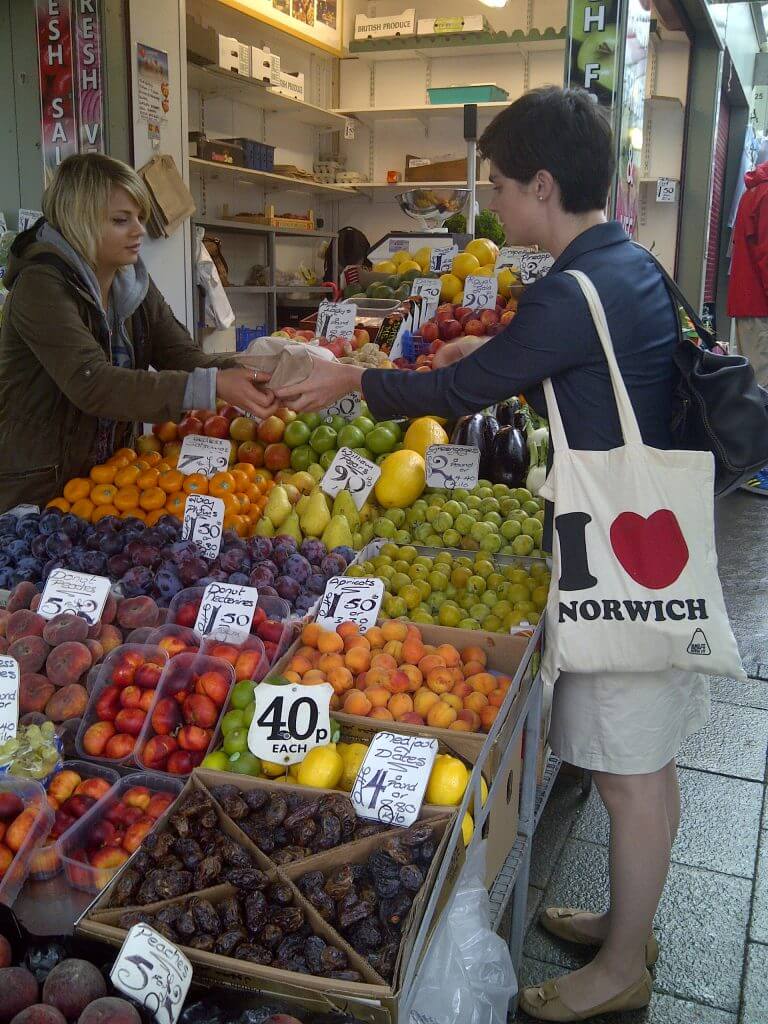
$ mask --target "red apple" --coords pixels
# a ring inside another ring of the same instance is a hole
[[[431,343],[438,339],[439,335],[439,331],[438,324],[432,321],[429,321],[420,327],[420,334],[423,340]]]
[[[485,333],[482,322],[478,319],[470,319],[464,326],[464,334],[472,336],[481,336]]]
[[[180,422],[177,429],[177,434],[181,439],[191,434],[203,434],[203,420],[190,414],[184,417]]]
[[[462,332],[461,324],[456,319],[449,319],[443,321],[440,325],[440,335],[442,340],[448,341],[460,336]]]
[[[219,438],[229,438],[229,421],[224,417],[219,415],[215,415],[206,420],[203,426],[203,433],[207,436]]]
[[[223,417],[229,422],[230,422],[241,415],[239,410],[231,404],[225,404],[217,409],[218,414]]]
[[[286,424],[277,416],[273,415],[262,421],[259,425],[257,435],[259,440],[267,445],[279,442],[281,441],[284,433]]]
[[[237,460],[240,462],[248,463],[258,468],[264,465],[264,445],[258,441],[246,441],[239,445],[237,453]]]

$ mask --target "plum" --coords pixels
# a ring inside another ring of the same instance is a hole
[[[30,555],[31,551],[29,544],[24,539],[15,539],[5,545],[5,549],[8,554],[13,560],[14,564],[20,559]]]
[[[32,556],[46,560],[48,556],[46,547],[48,536],[40,534],[31,541],[30,548]]]
[[[207,578],[209,582],[227,582],[229,578],[227,573],[220,569],[207,569],[208,574]]]
[[[295,602],[301,592],[301,586],[299,582],[289,576],[280,576],[275,584],[275,588],[279,596],[290,603]]]
[[[101,536],[94,526],[89,526],[85,531],[82,537],[82,542],[86,549],[92,551],[99,551],[101,550],[100,546]]]
[[[241,541],[236,531],[228,528],[223,531],[222,540],[222,547],[226,549],[230,546],[240,544]]]
[[[121,534],[113,530],[108,530],[101,533],[99,549],[102,553],[109,557],[121,553],[125,547],[125,540]],[[106,520],[101,520],[97,526],[99,526]]]
[[[273,548],[272,560],[278,568],[282,570],[288,558],[298,550],[298,545],[292,537],[282,536],[280,538],[276,538]]]
[[[147,567],[134,567],[124,574],[119,581],[120,586],[124,595],[128,598],[142,596],[146,596],[151,590],[153,583],[153,574]]]
[[[247,550],[250,558],[254,560],[271,558],[272,550],[272,542],[270,538],[264,537],[251,537],[247,542]]]
[[[10,966],[12,961],[12,948],[9,941],[5,936],[0,934],[0,969]]]
[[[311,594],[321,595],[325,592],[326,582],[325,576],[321,573],[315,571],[308,579],[306,583],[306,588]]]
[[[66,567],[63,559],[49,559],[43,567],[42,579],[46,581],[50,573],[56,569]]]
[[[155,587],[159,596],[167,599],[171,598],[182,589],[182,584],[177,572],[160,568],[155,575]]]
[[[201,551],[197,544],[191,540],[177,541],[171,545],[171,556],[174,562],[179,565],[187,560],[200,557]]]
[[[65,513],[61,520],[60,529],[74,541],[80,537],[83,531],[83,522],[76,516],[70,513]]]
[[[296,600],[294,606],[296,611],[302,614],[309,612],[314,606],[317,601],[317,596],[310,594],[300,594]]]
[[[97,551],[86,551],[82,558],[82,563],[84,572],[96,575],[106,575],[107,561],[107,556],[101,552]]]
[[[109,556],[107,563],[107,571],[110,577],[118,579],[128,572],[132,567],[132,562],[129,556],[123,552]]]
[[[38,524],[39,532],[45,535],[49,535],[59,529],[63,515],[59,509],[53,508],[48,508],[41,515]]]
[[[208,564],[200,557],[194,557],[183,560],[179,567],[179,575],[182,582],[185,586],[192,586],[202,577],[208,574]],[[222,579],[226,581],[226,573]]]
[[[277,590],[272,586],[266,585],[268,586],[258,586],[259,596],[279,597]]]
[[[11,1024],[66,1024],[66,1019],[60,1011],[54,1007],[43,1004],[34,1004],[21,1011],[12,1019]]]
[[[46,543],[46,551],[50,557],[62,557],[69,554],[74,546],[71,537],[61,529],[47,537]]]
[[[247,561],[247,553],[239,548],[233,547],[226,551],[222,552],[219,558],[219,567],[225,572],[229,574],[242,571],[243,567]]]
[[[0,538],[11,538],[16,536],[16,517],[5,512],[0,518]]]
[[[8,568],[13,566],[13,560],[9,553],[4,549],[0,551],[0,568]],[[0,536],[0,542],[4,539]]]
[[[347,567],[344,558],[336,554],[328,554],[322,561],[320,565],[320,571],[325,575],[327,579],[333,576],[343,575]]]
[[[153,546],[144,539],[131,541],[127,546],[125,552],[130,556],[134,566],[144,566],[149,568],[153,568],[157,566],[161,560],[159,546]]]
[[[338,555],[344,559],[348,566],[356,557],[356,553],[353,548],[346,546],[340,546],[332,549],[330,553]]]
[[[0,588],[5,589],[12,589],[19,582],[14,571],[10,568],[2,568],[0,571]]]
[[[36,582],[41,579],[43,570],[43,562],[30,556],[19,560],[16,566],[15,574],[19,582],[25,581]]]
[[[77,1024],[141,1024],[141,1018],[138,1012],[130,1003],[123,999],[115,997],[103,997],[92,1002],[83,1012],[79,1018]]]
[[[234,585],[245,586],[250,586],[250,579],[248,575],[242,572],[234,572],[228,576],[228,582]]]
[[[71,958],[62,961],[52,970],[44,982],[42,995],[44,1003],[54,1006],[68,1019],[77,1019],[90,1003],[105,996],[107,991],[106,984],[101,972],[92,964],[84,960]]]
[[[319,564],[322,559],[326,555],[327,551],[326,547],[320,540],[313,538],[306,538],[302,543],[299,552],[313,564]]]
[[[291,577],[300,584],[306,583],[312,573],[312,567],[310,562],[301,554],[295,553],[287,559],[283,568],[284,574]]]
[[[277,575],[265,566],[267,565],[262,564],[257,566],[250,574],[249,579],[250,585],[256,587],[260,590],[265,586],[272,586]]]
[[[60,613],[47,622],[43,630],[43,639],[53,647],[66,642],[84,642],[88,635],[88,624],[83,618],[71,613]]]
[[[6,1024],[12,1020],[18,1013],[37,1002],[38,996],[38,985],[33,973],[22,967],[5,967],[0,970],[0,991],[2,995],[0,1002],[0,1022]]]
[[[96,525],[97,530],[101,533],[120,532],[123,526],[122,522],[118,517],[112,516],[104,516]]]

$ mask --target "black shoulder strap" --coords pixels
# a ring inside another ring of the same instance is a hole
[[[668,290],[680,307],[685,311],[706,348],[711,349],[717,345],[717,341],[711,332],[703,323],[699,315],[694,309],[680,288],[662,264],[651,251],[637,242],[632,243],[649,256],[655,265],[664,280]]]
[[[33,261],[34,264],[42,264],[53,267],[59,270],[62,275],[67,281],[75,286],[80,287],[80,282],[78,276],[75,271],[66,260],[52,253],[43,253],[36,256]]]

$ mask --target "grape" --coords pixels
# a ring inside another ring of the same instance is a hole
[[[145,596],[149,594],[153,581],[153,575],[148,568],[139,566],[131,569],[123,575],[119,582],[125,597]]]

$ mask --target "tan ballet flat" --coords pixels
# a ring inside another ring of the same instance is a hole
[[[600,946],[601,942],[579,931],[573,920],[575,916],[587,912],[578,908],[558,907],[547,907],[540,913],[539,922],[545,930],[564,940],[582,946]],[[658,941],[652,932],[645,946],[646,966],[651,967],[657,962],[660,950]]]
[[[530,1016],[537,1020],[557,1022],[570,1022],[587,1020],[600,1015],[644,1008],[650,1003],[652,991],[652,978],[646,969],[641,979],[611,999],[580,1013],[572,1010],[563,1002],[558,993],[558,978],[548,981],[539,986],[528,987],[521,992],[518,1005]]]

